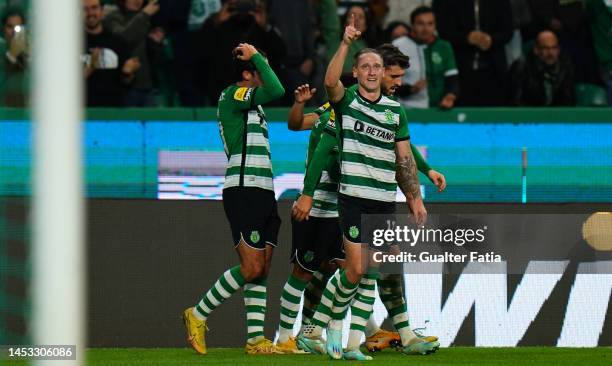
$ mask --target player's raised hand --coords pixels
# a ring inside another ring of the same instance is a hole
[[[247,43],[240,43],[234,50],[233,52],[236,57],[241,60],[246,61],[250,60],[254,55],[258,53],[257,49],[253,46]]]
[[[444,191],[446,187],[446,183],[445,176],[442,174],[432,169],[427,174],[432,183],[436,185],[438,189],[438,193]]]
[[[304,84],[297,87],[294,92],[294,98],[296,103],[304,103],[308,101],[313,97],[316,92],[316,88],[311,88],[310,89],[309,84]]]
[[[294,204],[292,210],[292,215],[296,221],[301,221],[309,219],[309,213],[312,207],[313,199],[312,197],[302,194]]]
[[[361,36],[361,32],[355,28],[355,15],[353,14],[352,13],[348,23],[349,24],[345,27],[345,31],[343,37],[343,41],[346,45],[350,45],[351,44]]]

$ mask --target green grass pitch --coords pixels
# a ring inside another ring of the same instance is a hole
[[[583,365],[588,366],[603,365],[612,366],[612,347],[584,348],[525,347],[509,348],[489,348],[453,347],[439,350],[436,354],[425,356],[406,356],[391,350],[373,354],[374,360],[366,363],[371,366],[380,365],[388,366],[403,365],[412,366],[487,365],[503,366],[508,365],[548,365],[552,366],[573,365]],[[87,365],[114,366],[156,365],[167,366],[220,365],[277,366],[336,364],[349,361],[331,361],[327,356],[307,355],[246,356],[241,349],[211,349],[206,357],[197,355],[190,349],[131,349],[88,349],[87,354]],[[22,361],[9,361],[7,365],[28,365]]]

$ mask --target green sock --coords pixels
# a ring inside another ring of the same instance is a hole
[[[202,299],[195,307],[194,315],[201,320],[206,320],[212,311],[244,285],[245,281],[240,271],[240,266],[235,266],[222,274],[210,290],[208,290]]]
[[[359,281],[355,284],[351,283],[346,276],[346,271],[341,269],[339,279],[335,288],[334,298],[332,312],[332,319],[337,320],[343,320],[345,317],[350,304],[354,298],[357,292]]]
[[[302,294],[307,284],[307,282],[301,280],[291,275],[290,275],[283,289],[281,300],[281,308],[279,332],[279,337],[278,342],[282,343],[287,342],[293,333],[293,328],[299,311]]]
[[[388,315],[391,319],[394,326],[400,335],[403,346],[410,343],[417,337],[410,327],[406,304],[403,293],[403,284],[401,275],[395,274],[388,275],[378,281],[380,298],[388,312]]]
[[[312,324],[324,329],[331,318],[331,313],[333,306],[334,296],[336,287],[340,277],[340,270],[335,273],[327,284],[320,299],[320,301],[312,318]]]
[[[247,343],[254,343],[264,338],[264,324],[266,308],[267,291],[266,278],[261,278],[244,285],[244,301],[246,310],[247,328]]]
[[[376,280],[378,276],[377,273],[369,273],[364,275],[360,282],[355,296],[351,305],[351,318],[350,329],[347,347],[350,350],[358,349],[361,342],[361,338],[365,330],[366,323],[372,314],[375,300]]]
[[[304,301],[302,311],[302,324],[305,325],[310,323],[320,302],[327,284],[334,273],[330,273],[317,271],[313,273],[313,278],[308,283],[304,292]]]

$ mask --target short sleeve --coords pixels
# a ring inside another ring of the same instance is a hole
[[[458,73],[456,62],[454,54],[452,47],[449,43],[445,43],[445,60],[446,68],[444,76],[448,77],[449,76],[457,75]]]
[[[401,141],[410,139],[410,135],[409,132],[407,115],[405,109],[402,107],[400,107],[399,116],[400,114],[399,122],[396,133],[395,141]]]
[[[335,103],[331,103],[331,106],[337,113],[342,114],[342,110],[343,111],[347,108],[351,101],[355,99],[356,95],[355,87],[349,87],[351,88],[346,88],[345,91],[343,98],[339,101]]]

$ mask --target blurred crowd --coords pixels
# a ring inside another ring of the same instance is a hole
[[[82,59],[86,88],[86,105],[92,107],[187,107],[214,106],[222,89],[234,80],[231,49],[241,42],[251,43],[263,51],[288,92],[307,82],[319,90],[313,104],[326,101],[322,84],[327,63],[339,45],[346,20],[352,16],[363,36],[351,46],[351,55],[363,48],[390,42],[410,57],[410,66],[404,78],[404,86],[396,92],[406,107],[451,109],[456,106],[537,106],[612,105],[612,0],[234,0],[83,0],[84,52]],[[6,6],[2,13],[3,32],[0,41],[0,106],[24,107],[27,103],[29,50],[28,21],[22,7]],[[352,84],[351,60],[348,56],[343,81]],[[289,92],[279,105],[291,105],[293,94]]]

